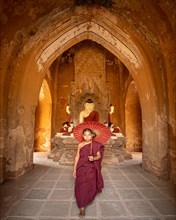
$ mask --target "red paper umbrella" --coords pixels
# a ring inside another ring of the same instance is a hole
[[[88,128],[92,130],[96,135],[96,138],[95,136],[94,140],[103,144],[104,143],[111,137],[111,133],[109,128],[104,125],[104,124],[92,121],[88,121],[90,122],[85,122],[80,124],[76,127],[74,128],[73,132],[75,139],[76,139],[80,142],[84,141],[83,140],[82,133],[85,128]]]

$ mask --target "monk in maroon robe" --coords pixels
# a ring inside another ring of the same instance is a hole
[[[101,163],[103,155],[104,150],[104,146],[100,143],[92,140],[93,134],[92,136],[93,132],[89,128],[85,128],[83,132],[83,137],[85,141],[79,144],[77,154],[75,160],[73,176],[76,178],[75,181],[75,195],[78,207],[80,208],[80,212],[79,215],[84,217],[85,213],[85,207],[92,202],[97,194],[98,193],[102,192],[102,188],[104,187],[103,178],[101,172]]]
[[[68,129],[69,123],[67,122],[65,122],[61,125],[63,125],[61,129],[60,128],[60,133],[64,133],[61,135],[69,135]]]

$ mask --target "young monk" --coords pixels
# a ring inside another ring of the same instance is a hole
[[[85,209],[87,205],[91,203],[94,199],[97,193],[103,192],[102,191],[102,189],[104,185],[103,182],[103,178],[101,172],[101,163],[103,155],[104,150],[104,146],[100,143],[93,140],[94,134],[91,129],[87,128],[83,130],[82,134],[84,141],[78,145],[77,153],[75,159],[73,175],[76,179],[75,180],[75,195],[78,207],[79,207],[80,211],[79,216],[81,217],[85,216]]]

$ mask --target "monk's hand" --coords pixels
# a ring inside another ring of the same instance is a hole
[[[73,177],[76,178],[76,171],[74,169],[73,173]]]
[[[94,161],[94,157],[92,156],[88,156],[89,161]]]

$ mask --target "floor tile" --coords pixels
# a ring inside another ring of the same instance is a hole
[[[75,180],[73,176],[71,175],[73,174],[61,174],[59,177],[58,181],[61,181],[59,180],[64,181],[70,181],[74,182]]]
[[[117,180],[119,181],[115,181],[113,182],[115,187],[118,188],[135,188],[135,186],[130,182],[126,180]]]
[[[59,174],[48,174],[44,175],[41,179],[42,180],[57,180],[59,176]]]
[[[135,189],[118,189],[118,192],[122,198],[122,199],[127,200],[138,199],[142,199],[143,198],[141,194]]]
[[[162,180],[152,180],[151,183],[155,186],[159,188],[165,188],[166,187],[171,188],[175,188],[175,185],[172,184],[166,181]]]
[[[98,194],[96,199],[99,200],[119,200],[119,197],[115,190],[116,189],[110,188],[106,188],[104,189],[103,189],[102,193]]]
[[[65,200],[68,200],[72,198],[73,194],[73,190],[54,190],[51,195],[49,199],[52,200],[63,200],[61,199]]]
[[[43,204],[43,202],[39,201],[35,201],[23,200],[21,201],[20,202],[20,203],[14,206],[8,215],[9,216],[36,216],[39,212],[39,211]]]
[[[176,215],[176,204],[170,200],[151,200],[151,202],[153,205],[161,214],[166,215]]]
[[[109,180],[104,179],[104,188],[113,188],[114,187],[112,182],[113,181]]]
[[[42,209],[40,216],[50,216],[63,217],[67,217],[69,212],[70,203],[69,202],[61,201],[48,201],[50,202],[46,202],[46,203]]]
[[[73,189],[74,187],[74,182],[64,181],[58,181],[55,187],[55,188],[66,189]]]
[[[144,181],[145,180],[143,176],[139,174],[131,174],[127,175],[127,177],[128,179],[137,181],[137,180],[141,181],[140,180]]]
[[[122,174],[111,174],[110,177],[110,179],[115,180],[127,180],[127,177]]]
[[[148,202],[143,200],[144,201],[138,201],[132,200],[134,201],[124,201],[126,207],[130,212],[133,216],[157,216],[158,214],[154,209]]]
[[[161,193],[156,189],[139,189],[140,192],[148,199],[161,199],[166,198],[164,199],[168,198],[162,193]]]
[[[30,218],[26,217],[22,216],[24,217],[9,217],[5,219],[1,219],[4,220],[36,220],[36,218]]]
[[[161,217],[153,217],[149,216],[151,217],[137,217],[131,219],[133,220],[163,220],[163,218]],[[165,219],[164,218],[164,220],[165,220]]]
[[[48,172],[47,174],[54,174],[58,175],[62,173],[63,173],[63,169],[59,168],[51,168]]]
[[[132,181],[134,185],[138,188],[153,188],[154,187],[150,182],[143,180],[145,181],[141,180],[143,181],[133,181],[135,180]]]
[[[127,216],[127,213],[123,204],[119,201],[105,201],[103,202],[99,202],[98,205],[99,205],[100,217],[105,217],[105,218],[109,217],[110,219],[110,217],[123,216]]]
[[[25,199],[47,199],[48,196],[50,192],[50,190],[46,189],[32,189],[25,197]]]
[[[54,181],[50,181],[44,180],[42,181],[43,180],[39,181],[32,187],[35,188],[42,188],[40,189],[46,188],[50,189],[54,186],[56,182]]]

